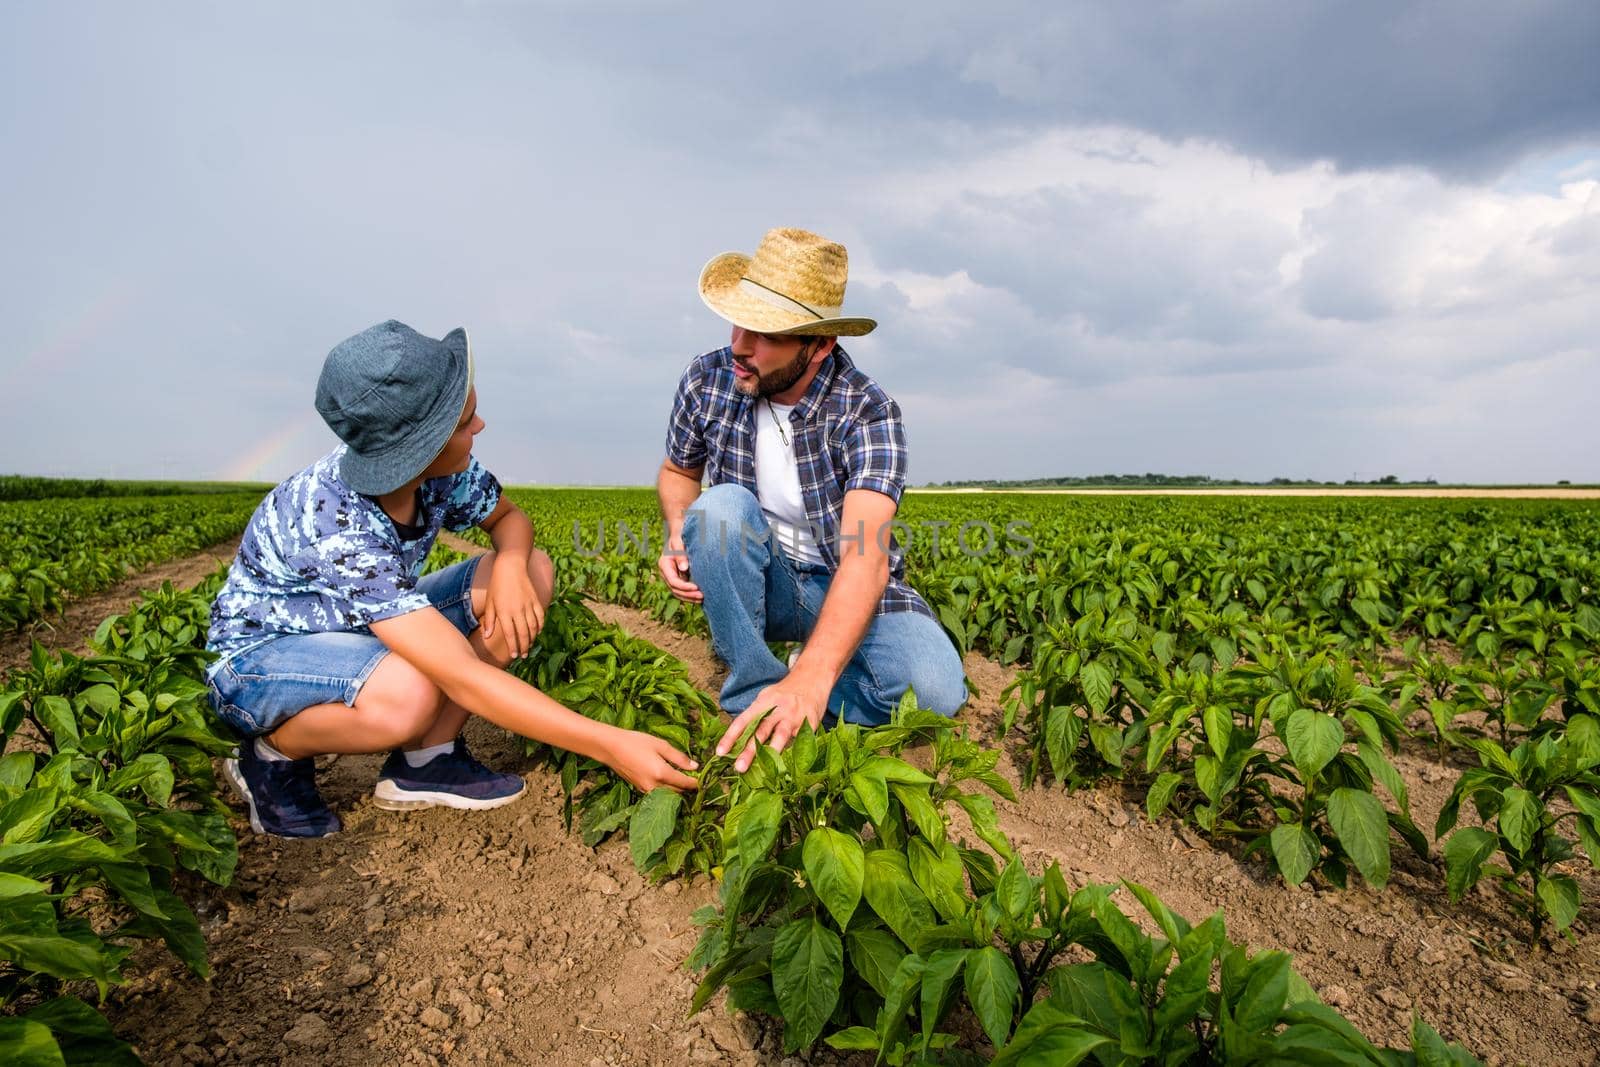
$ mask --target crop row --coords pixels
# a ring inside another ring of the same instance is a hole
[[[233,747],[210,714],[200,673],[210,657],[202,648],[205,623],[217,577],[193,592],[178,592],[167,585],[126,615],[109,617],[96,632],[90,657],[48,653],[35,643],[30,666],[9,675],[0,700],[0,972],[0,1062],[23,1064],[137,1064],[133,1051],[74,990],[92,983],[101,998],[122,979],[124,963],[140,940],[159,939],[199,978],[208,975],[205,941],[194,914],[177,892],[179,871],[189,871],[221,886],[229,883],[238,856],[227,807],[218,797],[212,759]]]
[[[61,499],[0,503],[0,633],[60,609],[68,598],[106,588],[142,567],[192,553],[226,539],[242,530],[260,498],[253,491],[149,498]]]
[[[1112,886],[1069,889],[1056,866],[1035,877],[1022,867],[998,822],[992,795],[1015,799],[1012,784],[996,772],[1000,752],[906,697],[889,725],[869,729],[847,724],[818,735],[806,728],[781,755],[763,747],[750,771],[740,776],[713,748],[725,722],[689,683],[680,663],[608,624],[567,593],[551,607],[540,643],[512,670],[580,711],[672,740],[700,760],[699,789],[686,797],[664,789],[639,797],[602,765],[533,743],[527,749],[559,774],[586,844],[625,834],[636,866],[656,879],[703,871],[720,881],[721,904],[696,914],[703,932],[688,965],[704,974],[691,1008],[699,1010],[725,988],[729,1007],[780,1018],[790,1052],[824,1040],[837,1049],[873,1051],[887,1063],[1073,1064],[1092,1053],[1100,1063],[1476,1063],[1417,1019],[1411,1053],[1377,1049],[1317,997],[1280,951],[1252,954],[1228,939],[1221,913],[1194,927],[1141,887],[1127,886],[1160,933],[1148,934],[1115,904]],[[978,841],[959,840],[955,825],[968,827]]]
[[[1600,659],[1599,558],[1592,550],[1600,516],[1590,505],[1509,502],[1092,500],[912,495],[902,510],[909,579],[929,599],[955,643],[1019,663],[1002,730],[1020,730],[1029,752],[1026,781],[1048,774],[1072,788],[1111,775],[1143,788],[1150,817],[1181,817],[1211,836],[1263,851],[1291,884],[1316,874],[1341,887],[1354,871],[1379,888],[1387,881],[1395,842],[1426,858],[1433,847],[1412,820],[1406,788],[1392,761],[1414,717],[1428,723],[1441,760],[1463,755],[1472,762],[1433,829],[1455,899],[1488,875],[1539,938],[1547,924],[1567,930],[1579,914],[1579,891],[1568,867],[1580,850],[1600,863]],[[662,533],[648,492],[604,490],[581,493],[521,492],[567,585],[642,609],[689,632],[704,632],[704,614],[671,598],[654,573]],[[1462,802],[1472,806],[1481,825],[1456,828]]]

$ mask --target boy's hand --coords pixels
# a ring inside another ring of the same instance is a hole
[[[689,564],[684,543],[680,534],[674,534],[669,537],[665,550],[658,559],[658,568],[673,595],[688,603],[702,603],[704,597],[698,586],[689,578]]]
[[[733,719],[717,745],[716,755],[728,755],[732,747],[752,720],[766,714],[743,752],[737,755],[734,766],[739,773],[746,772],[754,760],[758,745],[764,743],[781,752],[799,731],[802,725],[809,722],[814,731],[818,728],[826,711],[829,689],[810,684],[793,670],[789,676],[761,691],[746,709]]]
[[[521,658],[530,650],[543,625],[545,612],[528,574],[527,560],[497,553],[493,561],[484,614],[481,621],[484,640],[492,638],[498,629],[504,629],[504,641],[514,659]]]
[[[698,770],[698,763],[666,741],[638,731],[618,730],[617,738],[609,748],[605,761],[636,789],[647,793],[655,788],[664,786],[682,791],[698,788],[698,781],[681,772]]]

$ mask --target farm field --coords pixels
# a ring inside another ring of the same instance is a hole
[[[495,813],[381,813],[368,799],[379,756],[331,760],[320,777],[347,830],[318,843],[256,838],[216,802],[208,761],[227,744],[204,728],[194,681],[206,591],[161,593],[123,623],[53,636],[68,651],[93,636],[103,665],[48,659],[16,667],[6,681],[0,869],[60,897],[9,881],[1,921],[87,946],[101,940],[106,1019],[149,1062],[770,1062],[934,1059],[1031,1063],[1132,1062],[1169,1053],[1224,1063],[1263,1053],[1381,1063],[1363,1042],[1446,1057],[1413,1017],[1491,1063],[1574,1063],[1600,1059],[1595,859],[1600,808],[1599,506],[1579,500],[1261,499],[929,493],[909,495],[902,511],[909,575],[963,651],[976,693],[950,734],[908,708],[901,730],[817,737],[812,759],[767,760],[743,782],[709,768],[699,797],[638,799],[599,769],[474,725],[475,750],[530,777],[530,796]],[[699,612],[674,602],[654,575],[660,524],[648,491],[517,489],[568,594],[519,672],[580,710],[647,728],[697,751],[716,736],[719,674]],[[7,948],[6,1010],[27,1012],[61,989],[98,1003],[94,975]],[[19,522],[0,549],[37,560],[59,551]],[[94,1025],[60,1008],[37,1024],[69,1036]],[[247,508],[193,535],[213,545],[241,527]],[[79,858],[40,866],[41,848],[72,841]],[[148,755],[167,760],[166,788],[145,789]],[[478,548],[470,537],[436,550],[437,564]],[[107,1035],[89,1033],[79,1050],[113,1048]],[[0,1041],[41,1036],[13,1025]]]

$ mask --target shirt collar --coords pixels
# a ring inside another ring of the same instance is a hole
[[[836,343],[833,351],[824,359],[807,391],[795,407],[803,421],[810,421],[832,388],[839,375],[852,365],[847,353]]]

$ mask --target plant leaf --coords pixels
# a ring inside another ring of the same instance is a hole
[[[1517,785],[1505,790],[1498,820],[1499,830],[1517,853],[1525,854],[1531,845],[1534,834],[1538,826],[1541,806],[1531,793]]]
[[[641,871],[648,869],[651,860],[671,836],[676,824],[682,797],[677,791],[665,787],[655,789],[645,796],[635,809],[629,824],[629,844],[632,857],[637,869]]]
[[[785,1021],[785,1042],[791,1049],[806,1047],[816,1042],[834,1009],[843,984],[843,948],[839,936],[812,916],[790,922],[778,931],[772,946],[772,987]]]
[[[1274,828],[1270,835],[1270,845],[1280,873],[1289,885],[1300,885],[1315,867],[1321,853],[1321,845],[1314,833],[1297,823],[1287,823]]]
[[[1285,742],[1297,769],[1309,779],[1318,775],[1340,750],[1345,740],[1344,726],[1332,716],[1306,708],[1299,708],[1289,716],[1285,732]]]
[[[1390,869],[1389,830],[1386,812],[1379,800],[1372,793],[1348,787],[1342,787],[1333,791],[1328,801],[1327,812],[1329,823],[1343,848],[1369,883],[1380,889],[1387,883]]]
[[[1478,827],[1467,827],[1456,831],[1446,842],[1443,850],[1447,868],[1447,888],[1451,902],[1457,902],[1480,879],[1483,865],[1499,849],[1499,838],[1495,835]]]
[[[1020,1000],[1021,986],[1012,961],[994,946],[985,946],[972,953],[966,962],[964,980],[967,999],[990,1041],[997,1049],[1003,1046],[1010,1033],[1013,1019]]]
[[[859,841],[853,837],[828,827],[817,827],[808,834],[803,845],[803,863],[811,885],[842,931],[847,929],[860,901],[865,873],[865,857]]]

